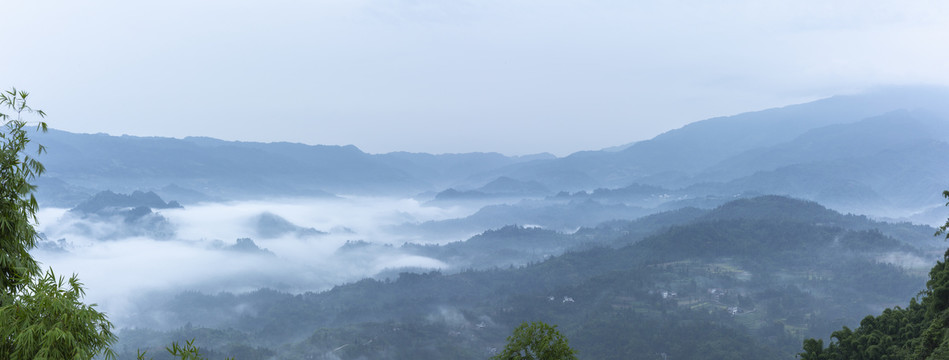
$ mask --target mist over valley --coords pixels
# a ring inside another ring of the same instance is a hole
[[[823,338],[843,326],[856,326],[864,316],[904,304],[925,288],[927,274],[947,245],[932,235],[947,216],[940,193],[946,187],[949,119],[949,90],[933,87],[893,87],[870,92],[696,122],[649,139],[614,148],[577,152],[560,158],[549,154],[508,156],[497,153],[434,154],[399,152],[372,155],[356,147],[226,141],[209,138],[166,138],[82,134],[56,130],[32,135],[49,150],[41,159],[49,171],[38,179],[38,228],[42,239],[32,253],[46,267],[79,275],[87,287],[87,300],[97,305],[119,329],[119,358],[135,358],[135,349],[160,349],[172,341],[199,339],[205,354],[243,359],[486,358],[498,353],[511,329],[525,320],[556,323],[582,358],[652,359],[664,353],[670,358],[794,358],[805,338]]]

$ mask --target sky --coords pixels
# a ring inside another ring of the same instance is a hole
[[[763,0],[576,1],[554,0],[335,0],[206,1],[34,0],[4,2],[0,19],[4,25],[3,53],[0,57],[0,87],[30,90],[32,105],[47,112],[50,127],[76,132],[176,137],[207,136],[228,140],[354,145],[369,153],[404,151],[437,153],[494,152],[515,155],[549,152],[559,156],[643,140],[694,121],[863,91],[884,85],[949,84],[949,2],[902,0],[785,1]]]

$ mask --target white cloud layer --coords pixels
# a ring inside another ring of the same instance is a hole
[[[475,209],[422,207],[415,199],[351,198],[342,200],[306,199],[201,204],[181,209],[159,210],[177,229],[177,236],[171,240],[159,240],[141,236],[119,238],[107,241],[100,239],[120,225],[113,222],[92,222],[60,209],[41,209],[39,229],[52,241],[66,239],[68,253],[38,249],[33,253],[43,265],[63,275],[76,273],[87,286],[88,302],[99,304],[116,324],[123,326],[125,317],[135,312],[137,298],[158,292],[196,290],[208,293],[223,291],[243,292],[265,287],[294,292],[321,291],[336,285],[374,275],[384,270],[403,268],[444,268],[448,265],[433,259],[391,251],[379,252],[370,250],[340,254],[337,250],[349,240],[358,240],[398,246],[407,241],[423,241],[427,239],[408,239],[380,230],[386,226],[406,222],[442,219],[469,215]],[[276,214],[301,227],[310,227],[329,232],[327,235],[302,237],[289,235],[273,239],[254,238],[254,218],[264,212]],[[251,237],[258,247],[269,249],[274,255],[244,253],[224,250],[221,246],[234,244],[237,238]],[[433,241],[456,241],[462,239],[433,239]]]

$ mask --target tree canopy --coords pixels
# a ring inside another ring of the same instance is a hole
[[[567,339],[556,330],[556,325],[552,326],[542,322],[525,322],[516,328],[510,337],[504,350],[493,358],[499,360],[565,360],[576,359],[575,351],[569,347]]]

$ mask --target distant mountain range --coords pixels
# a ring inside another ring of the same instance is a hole
[[[354,146],[312,146],[300,144],[232,142],[206,138],[186,138],[182,139],[70,133],[51,129],[48,133],[35,135],[35,140],[47,147],[48,153],[41,158],[49,171],[39,180],[41,200],[49,204],[70,206],[102,190],[125,192],[148,189],[180,202],[250,198],[261,196],[332,196],[336,194],[411,194],[443,188],[478,173],[521,162],[554,158],[548,154],[519,157],[510,157],[495,153],[448,154],[440,155],[405,153],[393,153],[378,155],[364,153]]]
[[[581,152],[560,159],[509,166],[484,177],[505,176],[521,180],[537,180],[550,189],[579,190],[599,187],[617,188],[636,183],[683,190],[693,195],[725,195],[751,191],[791,195],[816,200],[834,207],[867,210],[880,207],[911,208],[939,204],[938,190],[949,185],[949,167],[944,166],[947,147],[946,131],[949,127],[949,90],[933,88],[894,88],[864,95],[840,96],[804,104],[700,121],[629,146],[622,150]]]
[[[560,192],[612,190],[633,186],[650,186],[665,189],[678,201],[745,194],[778,194],[813,200],[839,210],[931,221],[926,211],[942,204],[938,193],[949,186],[949,167],[945,155],[949,153],[949,88],[907,87],[883,89],[860,95],[838,96],[803,104],[699,121],[648,140],[597,151],[583,151],[561,158],[548,154],[515,157],[492,153],[444,154],[406,153],[368,154],[353,146],[312,146],[304,144],[235,142],[204,138],[160,138],[71,133],[55,130],[34,137],[49,150],[41,159],[50,171],[40,179],[40,200],[48,205],[72,206],[101,190],[124,192],[149,189],[168,199],[187,202],[267,196],[331,196],[338,194],[434,196],[455,200],[463,198],[548,196]]]

